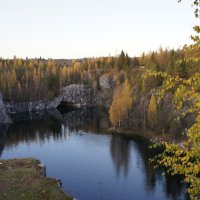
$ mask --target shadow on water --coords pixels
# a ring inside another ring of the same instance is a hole
[[[136,195],[135,193],[129,191],[131,184],[136,184],[130,177],[134,176],[139,176],[139,182],[142,182],[143,186],[138,190],[144,190],[135,192],[138,192],[144,193],[141,199],[159,199],[154,196],[149,196],[149,194],[159,194],[161,199],[188,199],[188,195],[185,195],[186,187],[181,178],[176,176],[161,176],[162,170],[160,169],[154,169],[153,165],[149,162],[149,158],[156,154],[155,150],[151,150],[148,148],[150,144],[146,139],[136,136],[131,139],[126,136],[120,135],[105,135],[103,131],[110,127],[107,112],[96,109],[87,109],[85,108],[61,114],[61,113],[57,111],[39,113],[25,114],[13,118],[15,122],[8,130],[5,126],[0,129],[0,156],[7,152],[9,152],[12,156],[12,148],[16,147],[20,149],[20,145],[25,143],[30,146],[33,142],[42,145],[47,143],[48,141],[53,140],[55,144],[60,141],[70,141],[70,137],[75,136],[88,135],[89,142],[95,142],[89,138],[98,137],[97,140],[104,142],[103,137],[108,143],[108,155],[106,159],[111,161],[113,164],[113,168],[105,168],[109,174],[116,173],[110,177],[109,182],[111,178],[116,176],[117,181],[113,181],[110,186],[113,193],[111,196],[116,194],[120,196],[116,198],[121,199],[120,194],[124,191],[128,195],[127,199],[131,199],[131,195]],[[88,195],[92,195],[92,191],[82,191],[81,186],[79,189],[76,182],[75,186],[66,185],[73,191],[78,190],[73,194],[75,196],[82,192],[88,193]],[[124,188],[120,186],[120,189],[114,189],[118,187],[118,181],[128,186]],[[63,180],[63,184],[65,185],[65,178],[61,175],[60,179]],[[107,197],[105,193],[105,199],[110,199],[108,191]],[[89,149],[92,155],[96,153],[93,151]],[[87,174],[88,179],[92,179],[89,174]],[[79,146],[83,145],[79,139]],[[94,161],[93,166],[97,168]],[[90,181],[83,183],[85,184],[90,183]],[[93,195],[93,199],[95,199],[96,195]],[[89,197],[87,195],[83,200]],[[136,175],[132,173],[136,171]],[[91,145],[97,145],[97,143]],[[124,182],[125,179],[127,183]]]
[[[134,151],[137,151],[139,153],[140,159],[137,163],[138,167],[143,167],[143,173],[145,174],[145,178],[146,190],[151,192],[155,190],[156,184],[160,184],[164,190],[166,194],[169,199],[180,199],[180,194],[186,194],[186,186],[184,182],[182,177],[178,176],[171,176],[167,175],[163,176],[161,175],[163,171],[162,169],[155,169],[152,163],[149,162],[149,159],[158,154],[159,152],[148,147],[152,144],[148,140],[137,136],[130,140],[127,136],[119,136],[113,135],[110,144],[110,150],[113,162],[114,162],[117,176],[119,176],[122,171],[126,177],[129,173],[129,170],[132,170],[130,166],[131,156],[131,147],[133,147],[132,142],[134,143]],[[181,197],[184,199],[190,199],[187,193],[185,197]]]
[[[167,175],[163,176],[161,175],[164,170],[160,169],[154,169],[154,165],[153,164],[149,162],[149,159],[161,152],[158,150],[149,149],[150,144],[148,140],[146,139],[139,138],[135,140],[135,145],[137,149],[140,154],[140,157],[143,163],[143,169],[145,174],[146,180],[146,189],[149,190],[153,191],[155,189],[156,185],[157,182],[162,185],[163,189],[164,189],[166,194],[169,199],[180,199],[180,194],[184,194],[186,190],[186,186],[183,182],[183,178],[179,176],[171,176]],[[189,199],[188,195],[187,194],[184,198]]]
[[[126,138],[122,139],[121,137],[116,136],[112,136],[110,144],[110,150],[113,161],[115,165],[117,175],[118,177],[120,173],[122,170],[125,176],[129,175],[128,174],[129,168],[129,163],[131,151],[131,147],[130,140]]]
[[[8,128],[7,126],[1,125],[0,128],[0,158],[1,156],[1,155],[5,147],[6,140],[7,136],[7,132]]]

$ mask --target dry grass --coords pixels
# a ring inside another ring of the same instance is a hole
[[[0,160],[0,200],[71,200],[72,198],[68,196],[60,189],[56,180],[52,179],[42,176],[41,169],[38,165],[40,161],[33,159],[22,159],[4,160]]]

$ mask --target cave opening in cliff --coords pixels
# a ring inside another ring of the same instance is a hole
[[[74,111],[80,109],[80,104],[77,104],[69,102],[61,101],[59,105],[58,104],[57,109],[62,113],[64,113]]]

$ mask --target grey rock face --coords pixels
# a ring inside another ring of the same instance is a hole
[[[62,96],[59,96],[57,97],[52,100],[47,104],[45,109],[47,110],[52,109],[58,108],[56,107],[61,103],[62,99]]]
[[[85,86],[81,84],[71,84],[71,85],[64,87],[61,89],[61,93],[60,96],[57,97],[50,101],[46,107],[46,109],[54,109],[62,102],[63,102],[67,105],[72,105],[78,107],[85,106],[89,106],[93,105],[93,95],[94,93],[92,88],[90,87]]]
[[[61,91],[62,101],[73,104],[80,104],[80,106],[88,106],[92,105],[93,101],[93,89],[90,87],[85,86],[81,84],[71,84],[71,85],[64,87]]]
[[[11,121],[7,114],[6,115],[5,105],[4,105],[1,93],[0,94],[0,124],[4,124],[11,123]]]
[[[101,89],[103,90],[106,89],[113,89],[115,86],[115,82],[116,78],[115,75],[105,74],[101,76],[99,80]]]
[[[70,85],[65,87],[61,89],[61,94],[50,101],[36,101],[30,102],[16,103],[14,102],[5,104],[6,111],[9,115],[12,114],[28,112],[45,110],[56,109],[58,105],[62,102],[63,102],[67,105],[72,105],[77,107],[94,105],[94,92],[92,88],[90,87],[85,86],[81,84],[72,84]]]
[[[34,102],[29,102],[17,103],[11,102],[13,103],[6,103],[5,105],[6,111],[9,115],[11,114],[27,112],[36,111],[40,111],[45,110],[47,103],[48,102],[42,101],[32,101]]]

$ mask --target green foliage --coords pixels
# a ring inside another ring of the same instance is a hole
[[[127,53],[126,55],[122,49],[121,53],[118,58],[118,69],[121,69],[119,70],[123,69],[128,70],[128,69],[130,66],[130,62],[131,62],[129,57]]]
[[[199,199],[200,197],[200,141],[200,95],[199,91],[200,83],[200,75],[198,72],[188,79],[184,79],[177,76],[173,77],[164,72],[157,72],[147,70],[143,77],[146,78],[149,76],[158,77],[156,76],[161,76],[164,80],[162,87],[156,89],[156,95],[159,102],[164,96],[166,92],[173,92],[173,102],[175,106],[175,112],[180,114],[177,118],[178,121],[180,117],[184,118],[188,113],[193,113],[196,117],[196,122],[188,129],[187,133],[188,140],[181,145],[163,142],[165,149],[163,153],[155,157],[153,160],[155,162],[159,165],[165,166],[170,174],[180,174],[185,176],[185,182],[189,183],[189,187],[188,191],[190,195],[191,199]],[[186,109],[183,109],[185,103],[187,103]]]

